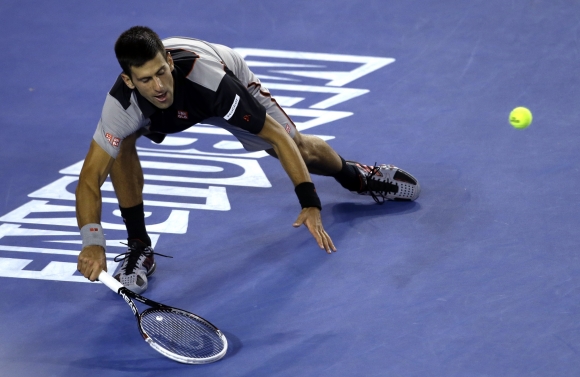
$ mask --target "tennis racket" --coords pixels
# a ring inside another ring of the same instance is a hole
[[[123,298],[131,308],[137,320],[140,333],[148,344],[154,349],[163,355],[178,362],[190,364],[201,364],[214,362],[220,360],[226,353],[228,347],[227,340],[221,331],[208,321],[196,315],[183,310],[161,304],[139,295],[126,288],[118,281],[103,270],[98,277],[100,281]],[[150,306],[140,314],[132,299]]]

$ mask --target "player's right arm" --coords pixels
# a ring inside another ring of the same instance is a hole
[[[120,75],[111,90],[107,95],[105,101],[99,121],[81,171],[76,192],[76,208],[77,220],[83,241],[83,248],[79,255],[77,268],[84,276],[92,281],[96,280],[101,270],[106,270],[105,246],[106,242],[100,225],[102,204],[101,187],[109,173],[122,144],[122,140],[147,124],[148,120],[143,115],[139,107],[135,93],[127,87]]]
[[[91,144],[83,165],[80,175],[78,185],[76,191],[76,212],[79,229],[88,224],[100,224],[101,218],[102,197],[100,188],[106,179],[114,162],[114,158],[109,155],[94,139]],[[79,255],[78,260],[77,269],[87,278],[92,281],[96,280],[101,270],[107,270],[105,252],[103,246],[91,245],[84,247]]]

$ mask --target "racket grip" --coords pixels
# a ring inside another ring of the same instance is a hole
[[[98,280],[102,282],[105,285],[116,293],[120,292],[119,291],[123,286],[120,282],[103,270],[99,275]]]

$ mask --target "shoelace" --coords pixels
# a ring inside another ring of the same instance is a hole
[[[377,166],[375,161],[375,166],[373,166],[369,173],[365,176],[366,180],[366,188],[369,192],[374,201],[379,204],[384,204],[387,193],[391,193],[396,194],[399,188],[397,184],[393,184],[390,180],[383,181],[385,180],[372,179],[379,171],[381,167]]]
[[[148,246],[147,246],[141,250],[130,245],[123,243],[121,244],[128,246],[128,251],[115,256],[114,261],[119,262],[126,260],[128,261],[125,267],[125,274],[133,274],[134,270],[141,255],[145,255],[147,257],[154,255],[158,255],[163,257],[174,258],[171,256],[162,254],[151,251],[148,252],[147,250],[153,250]]]

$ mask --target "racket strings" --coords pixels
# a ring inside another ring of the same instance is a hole
[[[184,357],[199,359],[212,357],[220,353],[224,348],[224,343],[217,330],[192,316],[166,309],[149,309],[142,314],[141,321],[141,326],[144,331],[155,343],[169,351]]]

